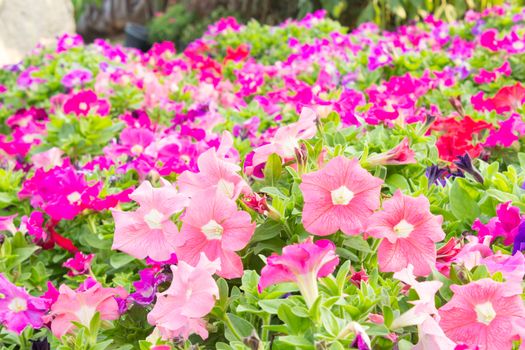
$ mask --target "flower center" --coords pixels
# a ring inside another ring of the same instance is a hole
[[[70,204],[74,204],[78,202],[81,198],[81,194],[78,192],[77,191],[70,193],[67,197],[67,198]]]
[[[84,325],[89,326],[92,319],[95,314],[96,310],[94,307],[90,307],[86,305],[82,305],[76,312],[75,314],[80,322],[80,323]]]
[[[517,41],[512,44],[512,45],[515,50],[520,50],[524,48],[525,46],[525,44],[521,41]]]
[[[496,316],[496,312],[493,307],[492,303],[489,301],[486,302],[481,304],[477,304],[474,308],[477,317],[477,321],[486,325],[489,325],[491,322]]]
[[[88,105],[84,102],[79,103],[79,106],[78,106],[80,110],[85,111],[88,109]]]
[[[220,179],[217,185],[220,192],[224,193],[228,198],[232,198],[234,194],[235,185],[231,182],[227,181],[223,179]]]
[[[147,213],[144,217],[144,219],[146,223],[150,229],[160,229],[162,226],[162,222],[164,219],[164,214],[155,209],[152,209],[151,211]]]
[[[224,230],[222,226],[214,220],[212,219],[206,224],[201,227],[201,230],[204,235],[208,238],[208,240],[220,239]]]
[[[136,144],[131,149],[131,153],[133,153],[135,155],[140,155],[144,150],[144,149],[142,145]]]
[[[27,304],[26,300],[16,297],[12,299],[8,306],[9,310],[16,313],[25,311],[26,309],[27,311]]]
[[[335,205],[348,205],[350,202],[354,197],[354,193],[345,186],[344,185],[332,191],[331,190],[331,195],[332,203]]]
[[[378,62],[382,64],[387,62],[389,58],[389,57],[383,54],[384,55],[380,55],[378,58]]]
[[[409,236],[412,232],[414,230],[414,226],[408,222],[404,219],[402,219],[398,224],[394,226],[394,230],[397,235],[401,238],[405,238]]]

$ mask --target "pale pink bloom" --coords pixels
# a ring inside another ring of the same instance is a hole
[[[14,234],[18,231],[17,230],[13,222],[14,218],[16,218],[18,214],[16,214],[8,216],[0,217],[0,232],[3,231],[8,231]]]
[[[481,242],[478,237],[474,236],[466,236],[468,243],[463,246],[459,252],[452,261],[465,267],[470,270],[476,266],[482,264],[483,259],[494,254],[490,247],[490,243],[493,237],[489,236],[485,236]]]
[[[178,178],[177,183],[181,193],[185,194],[191,197],[200,191],[208,191],[212,190],[221,192],[229,198],[236,199],[242,191],[249,192],[249,186],[237,172],[240,171],[240,167],[236,164],[230,162],[218,157],[216,149],[210,149],[201,154],[197,160],[199,172],[195,173],[188,170],[183,172]]]
[[[450,287],[454,294],[450,301],[438,310],[441,317],[440,326],[449,338],[458,343],[465,343],[472,347],[478,346],[479,350],[502,349],[511,349],[513,338],[524,335],[525,329],[525,308],[521,299],[522,289],[520,285],[515,283],[502,283],[486,278],[462,286],[454,285]]]
[[[180,235],[184,242],[176,251],[178,258],[191,264],[196,264],[200,253],[204,252],[208,258],[214,260],[218,259],[220,263],[219,275],[226,278],[234,278],[242,276],[243,268],[241,259],[235,252],[245,248],[255,231],[255,223],[251,223],[251,216],[246,212],[238,210],[235,202],[220,192],[212,194],[201,191],[193,196],[182,220],[182,226]]]
[[[444,239],[445,235],[441,227],[443,217],[434,215],[430,211],[430,205],[428,199],[422,195],[416,198],[403,195],[399,189],[393,197],[383,202],[383,210],[375,213],[370,217],[367,233],[376,238],[383,238],[378,250],[378,261],[381,272],[394,272],[402,270],[410,264],[414,266],[414,274],[418,276],[425,276],[431,273],[432,269],[436,262],[436,248],[435,243]]]
[[[105,288],[98,282],[92,283],[91,281],[88,286],[79,288],[75,291],[66,285],[61,285],[59,289],[59,295],[57,300],[52,306],[49,314],[47,317],[47,322],[51,322],[51,329],[54,335],[59,338],[65,334],[71,332],[75,327],[72,322],[77,322],[88,327],[94,315],[98,312],[101,320],[114,320],[119,318],[119,308],[115,297],[125,298],[127,294],[123,288]]]
[[[178,193],[175,187],[163,179],[163,186],[159,188],[153,188],[149,181],[144,181],[129,197],[141,205],[135,212],[124,212],[113,208],[112,212],[115,223],[115,231],[112,249],[118,249],[138,259],[149,257],[157,261],[168,260],[180,240],[177,227],[170,217],[184,208],[187,203],[187,197]]]
[[[43,168],[47,171],[57,166],[61,166],[63,163],[62,155],[65,153],[62,150],[56,147],[53,147],[46,151],[39,153],[35,154],[30,158],[35,168]]]
[[[409,142],[408,138],[404,138],[399,145],[388,151],[384,153],[377,154],[372,156],[367,159],[367,163],[371,165],[393,165],[412,164],[416,163],[415,157],[415,153],[409,146]]]
[[[277,131],[269,143],[254,149],[253,161],[252,164],[253,168],[266,162],[269,156],[274,153],[278,154],[284,161],[292,159],[295,157],[295,150],[300,148],[299,141],[310,139],[315,136],[317,129],[315,119],[316,121],[317,116],[314,110],[304,107],[301,112],[300,117],[298,121],[285,126],[281,126]]]
[[[311,306],[318,296],[318,290],[317,279],[331,274],[339,263],[339,259],[335,252],[335,244],[329,240],[325,239],[314,242],[311,236],[305,242],[286,246],[282,250],[282,255],[274,253],[267,258],[267,265],[261,270],[261,277],[258,286],[259,292],[271,285],[287,282],[295,282],[298,286],[308,306]]]
[[[333,234],[339,230],[348,235],[358,234],[364,230],[368,219],[373,212],[380,204],[380,195],[382,180],[371,175],[360,166],[357,159],[351,160],[341,156],[332,159],[320,170],[303,175],[300,187],[304,198],[304,206],[302,220],[304,227],[308,232],[321,236]]]
[[[438,311],[435,306],[435,295],[443,283],[439,281],[425,281],[421,282],[417,281],[414,275],[414,268],[411,264],[407,267],[395,273],[393,277],[409,285],[415,290],[419,297],[419,300],[412,301],[408,302],[415,306],[401,315],[392,322],[391,328],[396,329],[414,325],[420,325],[430,316],[438,315]]]
[[[435,319],[431,317],[427,317],[418,327],[418,336],[419,340],[417,344],[411,350],[450,350],[455,349],[456,344],[448,338],[441,328],[438,323]]]
[[[521,284],[523,280],[525,273],[525,258],[522,253],[519,251],[512,255],[501,254],[500,252],[493,255],[487,257],[482,260],[481,264],[485,265],[490,273],[493,274],[497,272],[501,272],[506,281]]]
[[[213,275],[219,267],[218,261],[211,262],[207,258],[202,252],[198,257],[198,262],[194,267],[181,260],[178,266],[172,265],[173,280],[169,288],[162,293],[157,293],[157,301],[153,309],[148,315],[148,322],[158,328],[161,334],[164,339],[170,339],[176,337],[182,337],[186,339],[193,333],[199,334],[202,338],[206,338],[208,334],[205,325],[205,321],[201,318],[208,314],[215,305],[215,301],[219,294],[218,288]]]

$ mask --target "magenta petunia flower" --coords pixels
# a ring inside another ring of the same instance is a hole
[[[274,253],[267,258],[267,264],[261,271],[261,277],[258,286],[259,293],[270,285],[287,282],[295,282],[298,286],[300,291],[308,306],[311,306],[318,296],[318,290],[317,279],[331,274],[339,263],[339,259],[335,252],[335,244],[329,240],[324,239],[314,242],[311,236],[305,242],[286,246],[283,249],[281,255]]]
[[[82,252],[76,251],[73,258],[70,258],[63,263],[63,267],[69,268],[68,275],[71,276],[75,276],[84,274],[88,272],[90,268],[91,263],[95,255],[93,254],[83,254]]]
[[[478,232],[479,239],[482,240],[487,236],[491,236],[491,241],[497,237],[502,237],[505,244],[509,245],[513,244],[515,238],[518,233],[519,226],[522,221],[522,217],[520,213],[520,209],[511,205],[511,202],[499,203],[496,208],[497,217],[491,218],[487,224],[484,224],[477,218],[472,225],[472,229]]]
[[[159,188],[153,188],[149,181],[144,181],[129,197],[140,205],[136,211],[126,212],[114,209],[112,212],[115,223],[115,231],[112,249],[122,251],[138,259],[149,257],[155,260],[160,261],[169,259],[175,248],[181,241],[177,227],[170,217],[174,214],[181,211],[186,205],[187,197],[178,193],[175,187],[163,179],[163,186]]]
[[[367,219],[380,204],[380,195],[382,180],[371,175],[360,166],[357,159],[351,160],[341,156],[332,159],[320,170],[303,175],[300,187],[304,198],[304,206],[302,218],[303,225],[308,232],[323,236],[332,234],[339,230],[348,235],[356,235],[365,229]]]
[[[247,212],[238,210],[236,202],[219,192],[212,194],[201,191],[193,196],[182,220],[181,236],[184,242],[176,251],[178,258],[191,264],[196,263],[200,253],[204,252],[208,259],[220,261],[220,269],[217,274],[226,278],[242,277],[243,269],[242,261],[236,252],[246,247],[255,230],[255,223],[251,223],[251,217]]]
[[[24,288],[16,286],[6,279],[4,275],[0,273],[0,323],[9,330],[20,334],[28,325],[36,329],[41,328],[44,324],[42,317],[47,311],[46,302],[44,299],[31,296]]]
[[[208,334],[203,317],[207,315],[212,309],[215,304],[215,300],[219,297],[219,291],[213,275],[219,267],[217,261],[212,262],[207,259],[202,252],[198,257],[198,262],[193,266],[181,261],[178,266],[172,265],[171,268],[173,275],[172,283],[168,289],[162,293],[157,293],[157,301],[153,309],[147,316],[149,323],[158,327],[164,339],[171,339],[177,337],[188,338],[190,334],[198,334],[203,338],[207,338]]]
[[[91,90],[85,90],[77,93],[69,97],[65,102],[63,108],[64,113],[68,114],[73,113],[79,116],[86,116],[91,110],[95,110],[99,115],[103,116],[109,114],[109,104],[106,100],[98,99],[97,95]]]
[[[450,287],[454,294],[451,300],[439,309],[440,320],[439,324],[447,336],[452,340],[458,343],[464,343],[470,346],[477,346],[480,350],[501,349],[511,349],[514,337],[522,337],[525,331],[525,308],[521,299],[522,289],[521,284],[511,283],[502,283],[486,278],[462,286],[454,285]]]
[[[77,34],[70,34],[66,33],[62,35],[62,36],[58,38],[56,52],[58,53],[66,51],[74,47],[82,46],[84,42],[83,41],[82,36],[81,36]]]
[[[383,238],[378,250],[378,259],[380,271],[387,272],[396,272],[405,268],[410,264],[414,266],[414,274],[418,276],[425,276],[431,273],[436,261],[436,250],[435,243],[444,239],[445,235],[441,227],[442,217],[433,215],[430,211],[430,205],[428,199],[422,195],[416,198],[403,195],[399,189],[393,197],[383,202],[383,210],[375,213],[369,218],[369,222],[366,233],[376,238]]]

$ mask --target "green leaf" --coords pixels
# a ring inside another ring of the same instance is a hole
[[[477,190],[470,188],[469,184],[464,179],[456,178],[452,185],[450,192],[450,204],[453,215],[458,219],[466,222],[466,224],[470,223],[480,215],[480,209],[478,204],[473,195]]]
[[[281,175],[282,169],[282,161],[280,157],[276,154],[274,153],[269,156],[264,169],[263,172],[266,180],[270,182],[272,185],[277,182]]]
[[[113,268],[117,269],[126,265],[134,260],[135,258],[129,255],[121,253],[114,253],[110,258],[110,264]]]

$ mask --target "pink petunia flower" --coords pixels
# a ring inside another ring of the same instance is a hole
[[[220,261],[220,269],[217,274],[226,278],[242,277],[243,267],[241,259],[235,252],[244,248],[250,240],[255,230],[255,223],[251,223],[251,217],[247,212],[238,210],[235,202],[220,192],[216,192],[215,195],[205,192],[199,192],[193,197],[182,220],[181,236],[184,242],[176,251],[178,258],[191,264],[196,263],[200,253],[204,252],[209,259]]]
[[[482,279],[462,286],[454,285],[450,287],[454,294],[450,301],[438,310],[441,317],[440,326],[448,337],[455,342],[476,346],[481,350],[500,349],[511,349],[514,337],[524,335],[525,308],[521,298],[522,288],[519,284],[511,283],[500,283],[490,279]]]
[[[365,229],[367,219],[380,204],[380,195],[382,180],[371,175],[360,166],[357,159],[351,160],[341,156],[332,159],[320,170],[303,175],[300,187],[304,198],[304,206],[302,218],[303,225],[308,232],[323,236],[332,234],[340,230],[348,235],[356,235]]]
[[[17,230],[13,222],[14,218],[16,218],[18,214],[13,214],[15,215],[5,216],[0,216],[0,232],[3,231],[7,231],[13,234],[14,234],[18,231]]]
[[[35,154],[31,156],[31,160],[35,168],[42,168],[46,171],[50,170],[56,166],[61,166],[63,163],[62,155],[65,153],[62,150],[56,147],[51,147],[49,150]]]
[[[441,227],[442,217],[433,215],[430,211],[430,205],[428,199],[422,195],[415,198],[403,195],[399,189],[393,197],[383,202],[383,210],[375,213],[370,218],[367,233],[376,238],[383,238],[378,250],[378,259],[380,271],[387,272],[398,272],[410,264],[414,265],[414,274],[418,276],[425,276],[431,273],[432,268],[436,261],[436,250],[435,243],[444,239],[445,235]]]
[[[171,268],[173,275],[172,283],[168,289],[162,293],[157,293],[157,301],[153,309],[147,316],[148,322],[158,328],[164,339],[179,337],[186,339],[193,333],[199,334],[203,338],[207,338],[208,334],[203,317],[210,312],[215,304],[215,300],[219,297],[219,291],[213,275],[219,267],[218,261],[209,261],[202,252],[195,267],[181,260],[178,266],[172,265]]]
[[[51,330],[55,336],[59,338],[68,333],[72,332],[75,327],[72,322],[77,322],[87,327],[89,327],[91,321],[97,312],[99,312],[101,320],[116,320],[119,316],[119,308],[115,297],[125,298],[127,295],[126,291],[121,287],[115,288],[105,288],[98,282],[89,279],[75,291],[66,285],[61,285],[59,289],[59,296],[52,306],[49,315],[45,317],[46,322],[51,322]]]
[[[177,184],[181,192],[191,197],[201,191],[217,191],[232,199],[236,199],[241,192],[250,192],[249,186],[237,172],[240,171],[240,166],[219,157],[215,149],[211,149],[199,155],[198,161],[199,173],[194,173],[187,170],[180,175],[177,181]]]
[[[187,202],[187,197],[179,194],[175,187],[163,179],[163,187],[154,189],[149,181],[144,181],[129,197],[139,203],[140,207],[135,212],[124,212],[116,209],[112,210],[113,217],[115,221],[115,231],[112,249],[120,250],[138,259],[149,257],[158,261],[168,260],[180,241],[177,227],[170,217],[184,208]]]
[[[6,279],[4,275],[0,273],[0,302],[0,323],[9,330],[20,334],[28,325],[36,329],[41,328],[44,324],[42,317],[47,312],[46,301],[41,298],[31,296],[24,288],[16,286]]]
[[[285,162],[295,157],[295,150],[299,148],[299,140],[304,140],[313,138],[317,132],[315,119],[317,118],[315,111],[309,108],[303,108],[299,120],[296,122],[279,128],[269,143],[254,149],[254,151],[251,168],[247,169],[248,173],[253,173],[253,169],[265,163],[270,155],[274,153],[278,154]]]
[[[300,291],[308,306],[312,305],[318,297],[318,290],[317,279],[331,274],[339,263],[339,259],[335,252],[335,244],[329,240],[324,239],[314,242],[311,236],[305,242],[286,246],[283,249],[281,255],[274,253],[267,258],[267,265],[261,270],[261,277],[258,286],[259,293],[270,285],[287,282],[295,282],[298,286]]]
[[[367,163],[371,165],[393,165],[412,164],[416,163],[415,157],[415,153],[409,146],[409,142],[408,138],[404,138],[399,145],[388,151],[384,153],[379,154],[372,156],[367,159]]]

